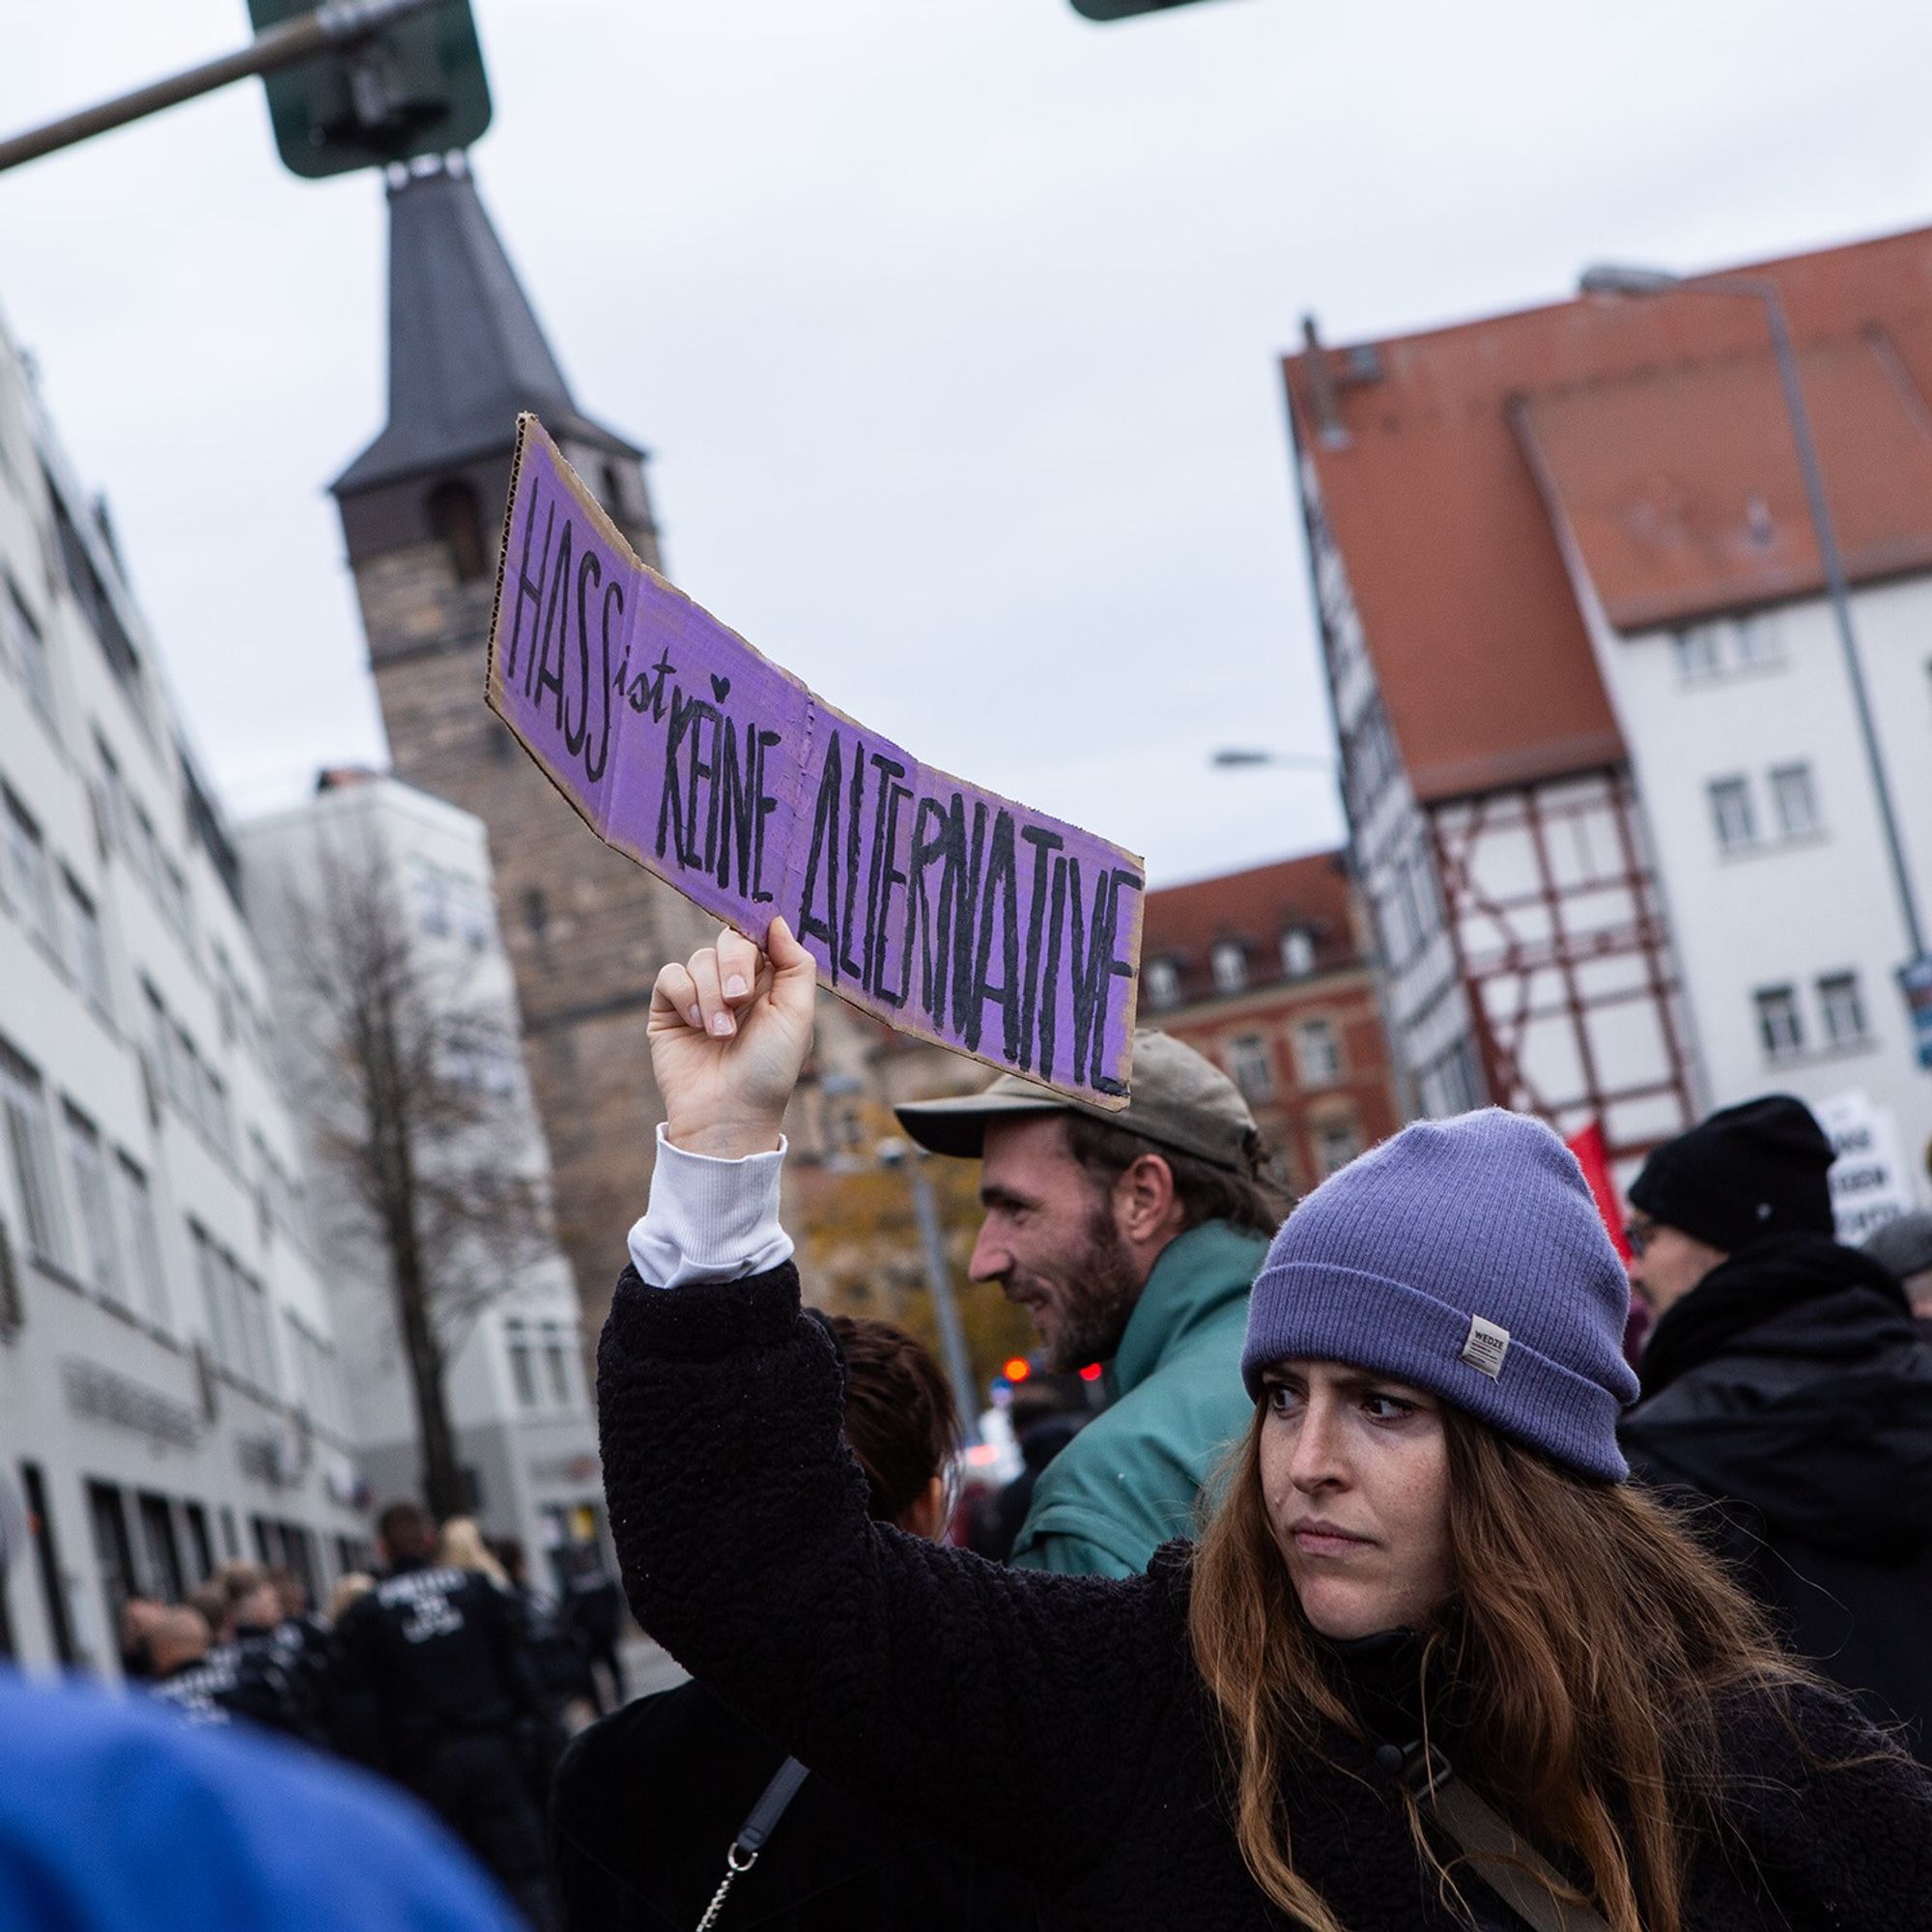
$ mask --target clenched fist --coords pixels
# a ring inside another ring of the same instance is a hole
[[[781,918],[773,920],[764,950],[726,927],[715,946],[698,950],[685,964],[666,964],[654,983],[648,1029],[654,1073],[665,1103],[668,1139],[681,1150],[724,1159],[777,1150],[782,1117],[811,1045],[815,984],[814,963]]]

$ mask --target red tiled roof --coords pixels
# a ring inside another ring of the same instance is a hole
[[[1287,978],[1280,952],[1280,937],[1291,928],[1308,929],[1315,943],[1317,971],[1354,963],[1358,955],[1350,918],[1350,890],[1343,853],[1321,852],[1148,893],[1145,902],[1142,959],[1171,959],[1179,968],[1183,999],[1209,996],[1214,990],[1208,952],[1217,940],[1236,939],[1247,945],[1250,986],[1263,986]]]
[[[1819,590],[1823,572],[1778,376],[1769,353],[1657,371],[1526,400],[1518,425],[1546,480],[1552,510],[1567,524],[1610,623],[1630,631]],[[1889,337],[1874,333],[1815,345],[1799,355],[1800,378],[1828,486],[1828,501],[1848,576],[1857,581],[1932,567],[1932,423]]]
[[[1820,575],[1757,302],[1682,291],[1649,298],[1579,299],[1376,344],[1367,355],[1328,351],[1344,441],[1320,436],[1306,353],[1286,359],[1291,407],[1350,574],[1395,737],[1416,793],[1428,800],[1584,769],[1623,755],[1538,478],[1538,461],[1613,622],[1645,625],[1814,589]],[[1835,523],[1855,579],[1927,567],[1932,546],[1932,228],[1759,266],[1778,282],[1801,359]]]

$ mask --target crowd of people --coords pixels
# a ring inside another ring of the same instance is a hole
[[[122,1611],[123,1676],[195,1725],[261,1729],[338,1756],[405,1786],[473,1852],[532,1926],[553,1927],[559,1918],[544,1828],[554,1772],[571,1729],[623,1701],[623,1670],[615,1650],[622,1597],[593,1548],[566,1551],[560,1595],[549,1596],[529,1583],[526,1554],[515,1539],[487,1540],[469,1517],[438,1523],[416,1503],[396,1502],[377,1518],[378,1573],[345,1575],[320,1616],[291,1571],[229,1560],[178,1605],[132,1599]]]
[[[931,1354],[891,1324],[812,1311],[778,1212],[782,1116],[811,1041],[812,966],[780,922],[762,952],[734,934],[658,977],[650,1034],[667,1121],[600,1353],[600,1419],[622,1591],[594,1559],[572,1566],[555,1600],[531,1588],[522,1550],[401,1503],[379,1519],[380,1573],[345,1579],[320,1617],[288,1575],[228,1564],[185,1605],[128,1606],[125,1661],[183,1734],[278,1732],[406,1786],[497,1878],[505,1917],[478,1919],[446,1843],[413,1864],[408,1916],[340,1923],[568,1926],[572,1932],[1276,1925],[1340,1932],[1686,1932],[1932,1923],[1932,1215],[1900,1216],[1857,1251],[1834,1238],[1828,1139],[1801,1101],[1776,1094],[1725,1110],[1653,1151],[1630,1185],[1624,1263],[1572,1155],[1545,1125],[1493,1110],[1408,1126],[1290,1207],[1239,1091],[1202,1056],[1155,1031],[1136,1035],[1130,1103],[1111,1112],[1006,1075],[976,1094],[900,1108],[904,1129],[933,1154],[979,1161],[983,1217],[969,1267],[1033,1315],[1042,1367],[1010,1411],[1024,1470],[973,1512],[954,1491],[961,1420]],[[631,1703],[618,1646],[624,1598],[693,1681]],[[0,1798],[0,1909],[15,1832]],[[1070,1372],[1100,1362],[1101,1400]]]

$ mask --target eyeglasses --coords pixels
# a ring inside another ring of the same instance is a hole
[[[1641,1259],[1658,1232],[1657,1224],[1647,1218],[1634,1218],[1626,1222],[1623,1232],[1625,1240],[1634,1258]]]

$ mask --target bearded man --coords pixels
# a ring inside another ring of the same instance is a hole
[[[1139,1576],[1160,1543],[1195,1532],[1197,1499],[1223,1451],[1252,1418],[1238,1374],[1250,1286],[1286,1209],[1250,1110],[1233,1082],[1196,1051],[1157,1030],[1135,1033],[1129,1106],[1112,1114],[1008,1074],[978,1094],[898,1107],[902,1128],[930,1152],[982,1160],[980,1198],[985,1213],[969,1267],[974,1280],[993,1281],[1033,1318],[1049,1370],[1066,1372],[1100,1362],[1109,1405],[1041,1472],[1010,1560],[1023,1567],[1116,1577]]]

